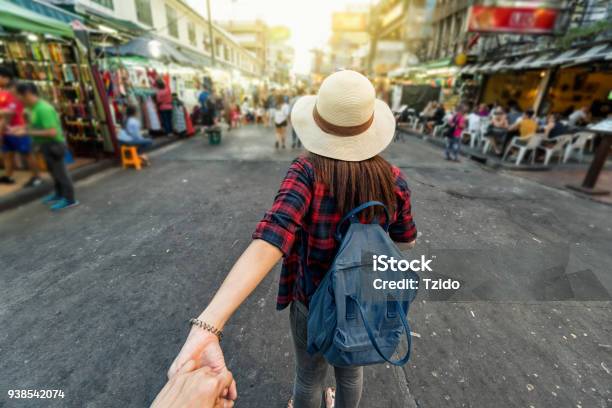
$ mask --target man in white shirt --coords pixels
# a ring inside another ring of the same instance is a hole
[[[587,106],[583,106],[582,108],[575,111],[571,114],[570,115],[568,119],[568,124],[570,127],[574,127],[583,125],[587,123],[588,123],[588,115],[589,109]]]
[[[275,144],[276,148],[282,147],[284,150],[286,147],[285,143],[286,135],[286,131],[287,123],[290,111],[289,105],[284,99],[284,97],[280,96],[277,98],[276,108],[274,111],[274,120],[276,136],[277,140]]]

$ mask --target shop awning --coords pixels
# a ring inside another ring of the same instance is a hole
[[[553,66],[562,65],[566,63],[571,62],[576,55],[580,53],[580,50],[576,49],[572,49],[564,52],[559,55],[555,58],[550,61],[550,66]]]
[[[509,60],[505,59],[502,59],[492,65],[487,71],[491,73],[498,72],[507,68],[509,64]]]
[[[557,54],[553,52],[548,52],[550,53],[541,54],[531,61],[526,64],[526,67],[530,69],[534,69],[543,68],[551,66],[550,62],[556,58]]]
[[[212,64],[211,60],[209,57],[188,49],[181,49],[181,53],[188,57],[190,61],[190,65],[197,67],[210,67]]]
[[[472,64],[467,72],[471,74],[478,72],[478,71],[482,65],[483,64]]]
[[[529,62],[530,62],[536,58],[538,56],[532,55],[530,55],[522,58],[510,66],[509,65],[508,69],[513,70],[517,70],[526,69]]]
[[[0,0],[0,26],[5,28],[42,34],[49,34],[71,38],[75,36],[70,25],[22,7],[5,0]]]
[[[608,44],[602,44],[591,47],[581,54],[574,57],[571,62],[575,64],[581,64],[594,61],[612,59],[612,45]]]
[[[193,66],[199,66],[206,63],[205,57],[194,52],[179,51],[177,45],[159,37],[149,36],[142,36],[133,39],[126,43],[117,47],[109,47],[104,50],[109,54],[124,56],[135,56],[153,60],[157,60],[165,62],[174,62],[182,65]]]
[[[494,61],[489,61],[487,62],[486,62],[479,67],[477,68],[475,72],[479,72],[484,73],[488,72],[489,70],[495,63]]]
[[[46,17],[69,24],[76,20],[83,22],[84,20],[82,17],[74,13],[70,12],[51,4],[36,0],[10,0],[10,2],[24,8]]]

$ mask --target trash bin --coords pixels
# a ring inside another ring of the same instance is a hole
[[[221,138],[222,134],[221,133],[221,129],[218,127],[210,127],[205,131],[208,136],[210,145],[217,145],[221,143]]]

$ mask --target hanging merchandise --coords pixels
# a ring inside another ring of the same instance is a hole
[[[185,133],[187,129],[185,119],[184,108],[181,102],[176,98],[175,98],[173,102],[173,108],[172,112],[173,116],[173,128],[174,132],[180,135]]]
[[[147,115],[149,119],[149,129],[153,131],[161,131],[161,123],[157,111],[155,104],[150,95],[146,99],[146,107]]]
[[[184,118],[186,125],[186,133],[188,136],[192,136],[195,134],[195,130],[190,116],[188,111],[187,111],[186,107],[183,106],[183,110]]]
[[[71,41],[40,36],[33,40],[24,33],[7,35],[0,43],[0,59],[14,71],[19,81],[31,82],[36,85],[42,98],[46,99],[55,106],[60,115],[64,132],[69,145],[78,156],[97,156],[103,153],[101,125],[95,107],[95,90],[92,85],[89,65],[82,63],[80,54],[75,44]]]

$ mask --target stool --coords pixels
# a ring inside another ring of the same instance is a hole
[[[132,165],[135,169],[140,170],[142,165],[141,160],[138,154],[137,147],[133,146],[129,146],[123,145],[121,148],[121,153],[122,167],[125,168]]]

